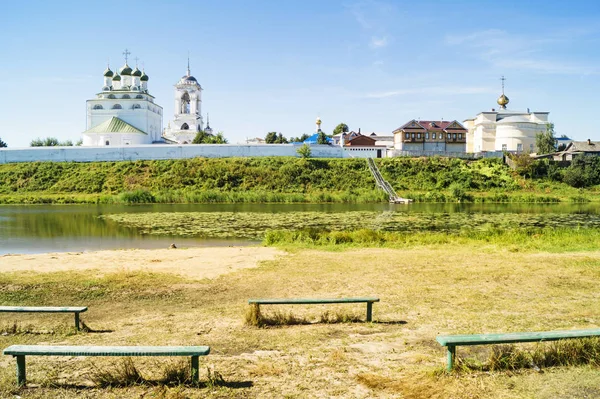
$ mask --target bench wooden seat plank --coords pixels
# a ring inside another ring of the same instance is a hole
[[[264,305],[284,305],[307,304],[323,304],[346,303],[367,303],[367,312],[366,319],[368,322],[372,321],[372,306],[374,302],[378,302],[381,300],[376,297],[354,297],[352,298],[281,298],[259,299],[249,299],[248,303],[255,306]]]
[[[374,302],[378,302],[381,300],[379,298],[371,297],[367,297],[363,298],[323,298],[319,299],[307,298],[293,298],[285,299],[287,298],[264,299],[250,299],[248,304],[319,304],[342,303],[355,303]]]
[[[0,306],[0,312],[9,313],[7,312],[16,313],[74,313],[75,319],[75,326],[78,331],[80,330],[80,318],[79,314],[88,310],[88,307],[64,307],[42,306],[32,306],[28,307],[24,306]]]
[[[42,356],[191,356],[191,373],[193,381],[198,381],[199,365],[198,356],[207,356],[210,352],[210,347],[206,346],[58,346],[36,345],[12,345],[3,351],[4,355],[11,355],[17,359],[17,385],[24,385],[26,381],[25,356],[29,355]]]
[[[600,336],[600,329],[587,329],[583,330],[567,330],[557,331],[535,332],[503,333],[462,335],[451,335],[439,336],[435,339],[442,345],[447,347],[447,370],[451,371],[454,362],[456,346],[481,345],[494,344],[517,343],[533,342],[554,341],[564,339],[583,338]]]
[[[28,307],[18,306],[0,306],[0,312],[5,312],[26,313],[30,312],[43,313],[79,313],[87,311],[89,309],[86,307],[67,307],[35,306]]]

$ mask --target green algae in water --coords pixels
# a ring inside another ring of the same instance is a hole
[[[116,222],[124,226],[134,228],[143,234],[170,236],[211,238],[234,238],[263,239],[267,231],[276,230],[298,231],[314,229],[324,231],[353,231],[363,229],[392,232],[429,232],[458,233],[465,230],[472,231],[541,229],[552,228],[600,228],[600,215],[589,214],[540,213],[536,214],[524,213],[416,213],[358,211],[333,213],[321,212],[290,212],[272,213],[250,212],[172,212],[128,213],[104,215],[100,217]]]

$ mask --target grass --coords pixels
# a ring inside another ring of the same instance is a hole
[[[188,362],[165,374],[166,359],[135,358],[135,367],[149,383],[101,388],[88,377],[95,368],[111,369],[116,358],[50,358],[33,356],[27,359],[29,388],[18,390],[15,385],[13,358],[0,357],[0,397],[45,398],[182,398],[281,397],[304,398],[326,397],[413,398],[579,398],[600,396],[598,364],[584,359],[596,359],[597,345],[572,340],[579,348],[544,346],[544,361],[535,360],[542,373],[512,360],[513,366],[470,370],[448,375],[442,372],[445,366],[445,349],[434,341],[437,334],[457,334],[599,328],[597,304],[600,299],[596,283],[600,277],[600,250],[576,252],[520,251],[482,241],[451,242],[400,248],[347,248],[335,251],[298,247],[281,259],[263,263],[259,268],[243,270],[206,281],[146,272],[105,274],[65,272],[55,273],[1,273],[0,278],[0,304],[80,304],[89,306],[85,322],[97,330],[113,330],[109,333],[0,334],[0,348],[15,344],[117,345],[210,345],[211,355],[201,358],[201,381],[198,387],[183,383]],[[273,297],[324,297],[376,295],[382,300],[373,306],[373,323],[342,322],[338,315],[364,315],[364,304],[278,307],[278,311],[308,321],[312,324],[284,324],[276,328],[256,328],[245,325],[248,298]],[[460,358],[486,363],[493,348],[473,346],[459,349]],[[25,321],[43,330],[70,322],[33,313]],[[321,323],[323,314],[335,322]],[[137,379],[120,376],[117,382]],[[501,354],[496,363],[505,362]]]
[[[203,158],[172,160],[74,163],[76,162],[32,162],[0,165],[0,204],[87,203],[283,203],[354,203],[387,202],[388,198],[383,191],[377,189],[364,159],[299,159],[295,157],[260,157],[256,158]],[[517,202],[538,203],[598,201],[598,187],[576,189],[549,177],[532,179],[521,177],[498,159],[486,159],[474,161],[435,157],[427,158],[397,158],[376,159],[382,174],[400,195],[421,202]]]

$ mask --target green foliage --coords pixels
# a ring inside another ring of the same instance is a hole
[[[298,148],[296,152],[298,153],[301,158],[310,158],[311,156],[311,149],[309,145],[307,144],[303,144],[302,146]]]
[[[328,144],[328,138],[326,134],[323,131],[319,130],[317,140],[317,144]]]
[[[569,167],[564,170],[563,181],[570,186],[579,188],[588,187],[595,185],[600,184],[600,157],[584,156],[578,156],[574,158]]]
[[[204,131],[199,131],[196,135],[191,144],[227,144],[228,142],[223,135],[223,132],[219,132],[215,135],[207,133]]]
[[[119,203],[130,196],[120,197],[121,193],[142,190],[152,194],[157,202],[173,203],[292,202],[387,202],[387,197],[383,191],[375,189],[375,182],[364,159],[324,159],[289,157],[258,157],[254,158],[203,158],[168,160],[75,163],[71,162],[40,162],[5,164],[0,165],[0,203]],[[563,183],[564,164],[548,160],[535,161],[531,168],[532,179],[524,179],[516,174],[499,159],[485,159],[474,161],[437,157],[416,159],[404,157],[375,159],[383,176],[402,197],[411,198],[418,202],[453,202],[457,200],[450,191],[450,186],[456,182],[478,202],[553,202],[577,196],[592,197]],[[598,184],[593,176],[595,165],[586,166],[588,178],[578,185]],[[574,162],[573,170],[580,167],[578,162],[596,162],[590,159]]]
[[[0,148],[4,148],[8,146],[7,145],[0,137]]]
[[[552,153],[556,151],[556,139],[554,135],[554,123],[548,123],[545,132],[536,134],[536,146],[538,154],[547,154]]]
[[[298,137],[290,137],[289,142],[294,143],[304,142],[304,141],[310,137],[310,135],[305,133]]]
[[[348,125],[344,123],[340,123],[334,128],[333,133],[335,135],[341,133],[345,133],[349,131]]]
[[[276,142],[277,138],[277,132],[268,132],[265,137],[265,143],[269,144],[273,144]]]
[[[44,139],[38,138],[37,138],[31,141],[30,146],[33,147],[39,147],[60,146],[73,146],[73,142],[71,140],[67,140],[63,142],[60,142],[57,138],[51,137],[49,137]]]
[[[154,195],[146,190],[140,190],[136,190],[132,192],[125,192],[120,195],[122,202],[127,203],[152,203],[156,202]]]

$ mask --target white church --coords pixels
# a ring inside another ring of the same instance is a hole
[[[196,79],[190,74],[189,59],[187,73],[175,86],[175,114],[173,120],[169,122],[168,126],[163,132],[163,108],[154,102],[154,98],[148,91],[149,78],[145,71],[130,67],[127,60],[129,52],[125,50],[125,64],[115,73],[108,66],[104,73],[104,82],[101,92],[97,93],[95,98],[88,100],[86,105],[87,115],[86,131],[82,132],[82,146],[120,146],[161,143],[190,144],[199,131],[203,130],[210,134],[212,133],[208,122],[205,130],[201,110],[201,96],[202,88]]]
[[[546,132],[549,121],[549,112],[532,112],[528,108],[526,112],[506,109],[510,99],[504,93],[504,77],[502,77],[502,93],[497,102],[499,109],[481,112],[474,118],[465,120],[463,124],[468,131],[466,136],[467,152],[492,152],[496,151],[523,152],[533,153],[537,150],[535,146],[537,134]]]

